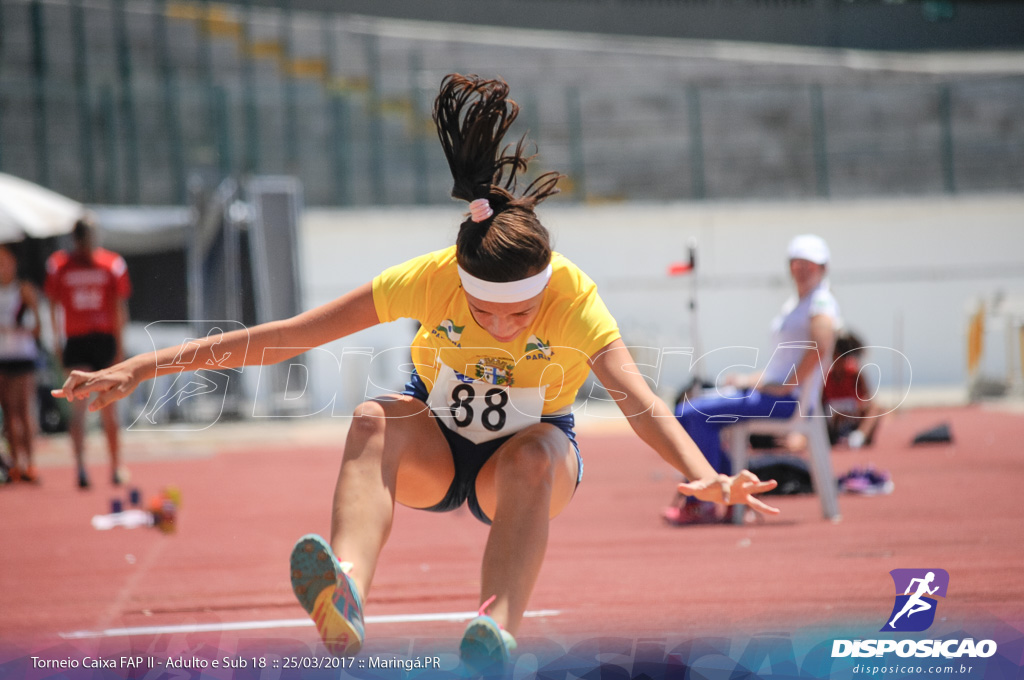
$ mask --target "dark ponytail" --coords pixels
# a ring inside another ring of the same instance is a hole
[[[502,80],[485,80],[473,75],[452,74],[445,77],[433,109],[434,122],[454,180],[451,196],[470,202],[482,198],[488,199],[494,215],[478,224],[468,218],[462,223],[456,243],[459,264],[469,273],[481,279],[498,282],[520,280],[536,273],[548,265],[551,256],[550,237],[533,212],[537,204],[558,191],[556,185],[561,176],[556,172],[544,173],[532,182],[520,196],[516,195],[519,174],[525,172],[533,157],[525,154],[525,136],[514,146],[502,146],[504,136],[519,114],[519,106],[510,98],[508,85]]]

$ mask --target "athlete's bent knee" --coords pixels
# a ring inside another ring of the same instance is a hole
[[[551,483],[555,470],[554,455],[549,444],[538,437],[527,436],[502,452],[497,462],[496,474],[500,478],[507,475],[521,483],[531,486],[539,486]]]
[[[383,405],[375,401],[368,401],[358,405],[353,412],[353,417],[350,426],[350,435],[371,436],[383,432],[387,421],[387,413]]]
[[[387,415],[384,405],[377,401],[370,400],[362,403],[357,406],[353,413],[354,418],[368,421],[371,420],[383,420]]]

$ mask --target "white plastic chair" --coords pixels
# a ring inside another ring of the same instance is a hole
[[[803,434],[807,440],[812,482],[822,506],[823,515],[827,520],[836,521],[840,520],[837,485],[831,462],[831,447],[824,410],[821,405],[821,389],[820,382],[816,390],[812,384],[803,389],[796,409],[789,419],[757,418],[748,418],[725,428],[729,438],[728,452],[734,473],[747,467],[749,459],[750,435],[786,435],[793,432]],[[733,517],[734,523],[743,524],[745,512],[734,512]]]

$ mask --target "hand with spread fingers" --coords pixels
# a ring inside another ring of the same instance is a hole
[[[754,495],[775,489],[778,483],[774,480],[761,481],[754,473],[744,469],[739,475],[729,476],[721,473],[715,477],[680,483],[677,488],[680,493],[700,500],[731,505],[747,505],[759,513],[773,515],[781,513],[778,508],[768,505]]]

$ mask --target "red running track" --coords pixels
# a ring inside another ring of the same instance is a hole
[[[893,584],[888,572],[896,568],[942,568],[950,573],[949,595],[941,604],[941,629],[948,632],[976,621],[1014,631],[1024,630],[1024,513],[1019,493],[1024,474],[1023,415],[979,407],[907,410],[888,417],[875,447],[862,453],[837,448],[832,456],[837,474],[868,461],[892,473],[896,491],[884,497],[841,496],[842,522],[824,522],[815,496],[772,497],[784,513],[757,524],[672,528],[659,521],[660,511],[672,495],[676,474],[621,425],[580,428],[586,477],[569,509],[553,523],[547,558],[529,607],[549,614],[526,620],[519,634],[524,647],[615,636],[641,641],[713,635],[744,636],[844,628],[876,633],[893,605]],[[299,425],[275,437],[263,437],[264,427],[236,425],[218,440],[127,437],[134,485],[150,494],[171,483],[182,490],[178,532],[168,536],[151,529],[95,531],[90,516],[108,511],[110,498],[125,494],[108,485],[105,465],[93,466],[94,489],[76,490],[61,440],[52,440],[42,486],[17,485],[0,488],[0,673],[26,654],[169,654],[202,649],[236,655],[277,647],[312,656],[324,651],[289,589],[288,556],[295,539],[307,532],[326,534],[343,430],[325,426],[311,428],[326,435],[302,436]],[[411,622],[408,616],[466,612],[477,608],[478,570],[487,529],[464,511],[441,515],[400,508],[366,607],[369,651],[410,644],[454,649],[464,624],[457,621]],[[912,447],[912,435],[944,421],[951,425],[954,443]],[[237,623],[283,622],[252,630],[231,630]],[[24,677],[50,677],[30,670]]]

